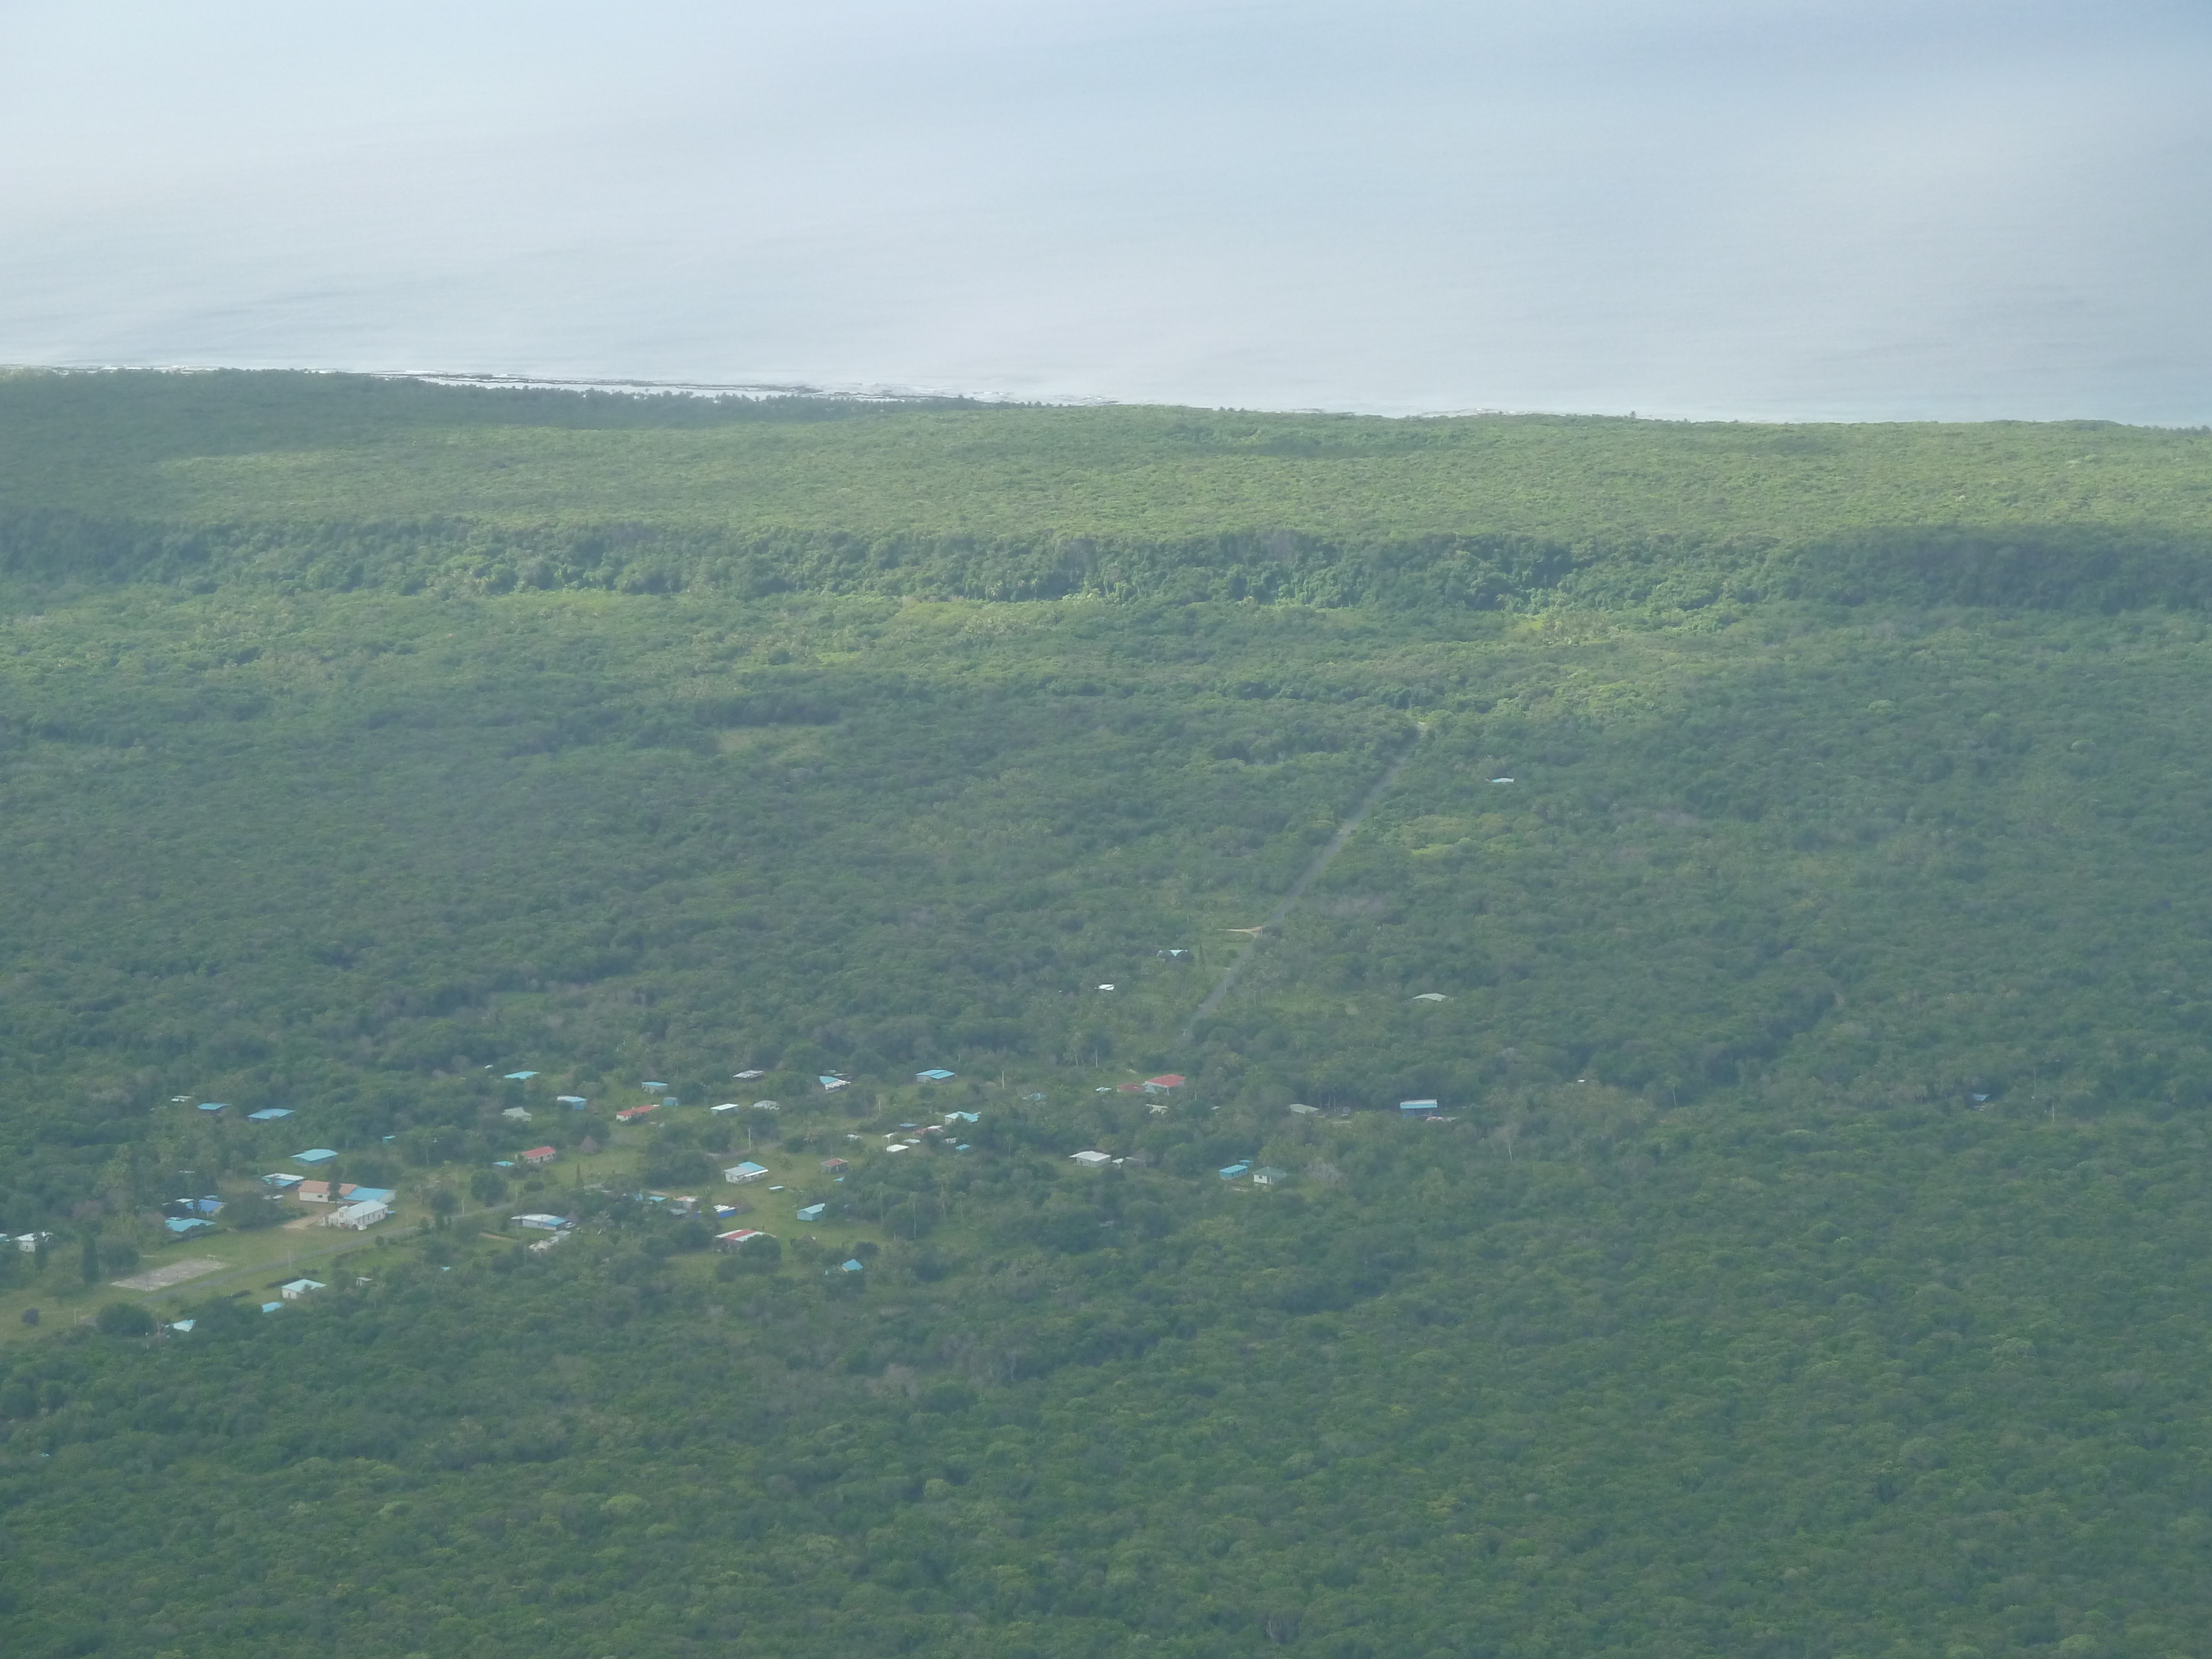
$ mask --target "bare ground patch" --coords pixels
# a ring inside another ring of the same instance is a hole
[[[112,1282],[116,1287],[141,1291],[154,1291],[225,1267],[228,1264],[216,1258],[183,1258],[146,1272]]]

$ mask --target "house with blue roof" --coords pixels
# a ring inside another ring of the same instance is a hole
[[[1438,1102],[1433,1099],[1401,1101],[1399,1109],[1402,1113],[1417,1114],[1435,1114],[1438,1109]]]
[[[933,1083],[953,1079],[957,1074],[943,1068],[932,1068],[915,1073],[915,1080],[919,1083]]]
[[[313,1166],[326,1164],[334,1160],[337,1156],[334,1149],[317,1148],[309,1150],[293,1155],[293,1161]]]
[[[220,1113],[228,1109],[227,1103],[201,1103],[197,1109],[202,1112],[212,1114]]]
[[[247,1115],[247,1121],[269,1122],[288,1118],[295,1114],[290,1109],[271,1108],[261,1109]]]
[[[1221,1168],[1218,1172],[1220,1178],[1225,1181],[1234,1181],[1248,1173],[1251,1167],[1249,1163],[1240,1162]]]
[[[526,1081],[539,1074],[536,1071],[526,1070],[504,1074],[504,1080]]]
[[[725,1169],[723,1172],[726,1182],[732,1184],[748,1184],[761,1180],[769,1173],[767,1168],[750,1160],[745,1160],[733,1166]]]
[[[164,1228],[174,1237],[189,1237],[202,1230],[212,1231],[214,1223],[199,1218],[170,1218],[163,1221]]]
[[[804,1222],[812,1222],[820,1219],[826,1211],[826,1204],[818,1203],[799,1208],[796,1212],[796,1219]]]

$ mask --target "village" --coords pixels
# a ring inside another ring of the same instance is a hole
[[[543,1256],[580,1232],[586,1196],[624,1198],[672,1218],[705,1223],[714,1252],[745,1255],[755,1270],[781,1270],[784,1243],[804,1242],[808,1260],[823,1254],[817,1234],[833,1226],[844,1243],[822,1273],[862,1276],[885,1239],[839,1204],[837,1188],[870,1159],[973,1156],[985,1110],[983,1087],[969,1084],[957,1092],[969,1103],[944,1109],[959,1074],[934,1066],[866,1097],[876,1123],[829,1115],[857,1085],[850,1076],[815,1074],[805,1103],[763,1098],[690,1108],[660,1079],[641,1079],[635,1097],[601,1116],[588,1097],[531,1088],[542,1073],[526,1068],[501,1074],[525,1099],[499,1109],[496,1120],[520,1141],[549,1109],[563,1128],[477,1166],[444,1164],[410,1170],[404,1184],[343,1179],[340,1165],[389,1168],[390,1158],[318,1146],[274,1157],[244,1191],[185,1193],[161,1206],[159,1254],[114,1276],[70,1274],[70,1242],[43,1230],[5,1239],[33,1261],[12,1290],[0,1292],[0,1341],[37,1329],[48,1313],[73,1324],[94,1320],[92,1304],[120,1291],[149,1310],[160,1331],[187,1334],[192,1322],[176,1314],[182,1303],[223,1294],[276,1315],[349,1275],[362,1279],[389,1243],[449,1232],[507,1243]],[[676,1139],[726,1151],[722,1161],[697,1160],[707,1178],[675,1186],[647,1179],[667,1130]],[[1140,1097],[1152,1117],[1165,1115],[1189,1089],[1185,1075],[1166,1073],[1092,1086],[1094,1093]],[[185,1097],[170,1103],[203,1121],[234,1121],[268,1133],[290,1126],[296,1110],[275,1105],[237,1114],[228,1103]],[[1291,1171],[1245,1157],[1218,1167],[1219,1182],[1265,1189],[1289,1184]],[[1063,1154],[1079,1170],[1117,1168],[1127,1157],[1089,1146]],[[1401,1101],[1397,1116],[1447,1122],[1434,1099]],[[1046,1093],[1000,1081],[992,1085],[1031,1109],[1046,1103]],[[605,1143],[566,1125],[605,1125]],[[758,1084],[768,1073],[748,1067],[730,1081]],[[1320,1116],[1320,1108],[1291,1102],[1292,1116]]]

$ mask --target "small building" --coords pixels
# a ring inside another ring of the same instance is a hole
[[[270,1122],[287,1118],[294,1115],[290,1109],[275,1108],[271,1107],[259,1109],[246,1115],[246,1121],[257,1122]]]
[[[1184,1085],[1186,1079],[1182,1074],[1164,1074],[1146,1080],[1141,1086],[1147,1091],[1171,1091]]]
[[[202,1230],[211,1231],[214,1224],[205,1219],[198,1218],[169,1218],[163,1221],[164,1228],[174,1237],[189,1237]]]
[[[661,1081],[644,1081],[640,1086],[647,1091],[665,1091],[671,1086]]]
[[[1115,1090],[1120,1092],[1132,1094],[1146,1092],[1145,1084],[1135,1082],[1128,1082],[1115,1085]]]
[[[841,1265],[841,1271],[847,1273],[860,1273],[864,1271],[864,1264],[857,1259],[848,1259]]]
[[[774,1113],[781,1110],[780,1103],[775,1100],[763,1100],[752,1102],[749,1109]]]
[[[531,1079],[538,1074],[536,1071],[525,1070],[504,1074],[505,1080],[525,1081]]]
[[[1256,1166],[1251,1171],[1251,1180],[1255,1186],[1276,1186],[1283,1184],[1290,1179],[1288,1171],[1271,1166]]]
[[[820,1219],[826,1211],[826,1204],[817,1203],[797,1209],[796,1213],[797,1220],[811,1223]]]
[[[302,1184],[304,1178],[299,1176],[287,1173],[271,1173],[260,1177],[263,1184],[275,1188],[281,1192],[286,1192]]]
[[[817,1081],[825,1092],[835,1092],[850,1086],[849,1079],[830,1075],[817,1076]]]
[[[1234,1181],[1246,1175],[1252,1167],[1247,1163],[1238,1162],[1222,1168],[1218,1171],[1219,1177],[1225,1181]]]
[[[1111,1155],[1098,1150],[1085,1150],[1070,1155],[1073,1160],[1086,1167],[1097,1167],[1100,1165],[1109,1164],[1113,1161]]]
[[[764,1167],[749,1159],[724,1170],[723,1173],[726,1182],[732,1184],[749,1184],[764,1178],[770,1172]]]
[[[1438,1109],[1438,1102],[1434,1099],[1401,1101],[1398,1105],[1401,1113],[1420,1115],[1435,1114]]]
[[[343,1195],[352,1202],[377,1202],[390,1206],[397,1196],[394,1190],[361,1186],[350,1186],[346,1188]]]
[[[286,1302],[293,1302],[328,1287],[322,1283],[304,1277],[284,1284],[279,1287],[281,1297]]]
[[[709,1109],[711,1115],[720,1115],[738,1111],[744,1109],[741,1103],[732,1102],[718,1104]]]
[[[228,1104],[222,1103],[199,1103],[198,1109],[203,1113],[210,1114],[219,1114],[228,1109]]]
[[[527,1109],[518,1106],[503,1109],[501,1115],[503,1118],[526,1123],[531,1121],[532,1115]]]
[[[550,1146],[542,1146],[524,1151],[520,1155],[521,1160],[526,1166],[538,1167],[550,1164],[557,1158],[557,1150]]]
[[[556,1215],[533,1212],[511,1217],[511,1224],[529,1229],[549,1231],[562,1231],[574,1224],[568,1218]]]
[[[1431,1003],[1440,1003],[1449,1000],[1445,994],[1435,993],[1426,993],[1415,995],[1412,1000],[1418,1002]]]
[[[616,1115],[617,1122],[628,1123],[635,1121],[659,1109],[658,1103],[647,1103],[617,1111]]]
[[[832,1157],[821,1161],[818,1167],[821,1173],[835,1175],[844,1173],[849,1167],[848,1160],[842,1158]]]
[[[389,1206],[380,1201],[369,1200],[349,1203],[335,1210],[327,1216],[325,1224],[350,1231],[363,1231],[387,1218],[390,1214]]]
[[[1292,1114],[1303,1115],[1318,1115],[1320,1109],[1306,1103],[1291,1103],[1287,1109]]]
[[[933,1068],[915,1073],[915,1082],[927,1084],[951,1080],[957,1074],[942,1068]]]
[[[735,1249],[753,1239],[769,1236],[757,1230],[744,1228],[738,1228],[717,1236],[714,1243],[723,1249]]]
[[[975,1123],[980,1121],[980,1116],[978,1113],[956,1110],[946,1114],[944,1121],[949,1125],[956,1122]]]
[[[586,1109],[589,1103],[587,1097],[563,1095],[556,1097],[556,1103],[565,1105],[574,1110],[582,1110]]]
[[[747,1081],[758,1079],[767,1074],[765,1071],[758,1068],[749,1068],[733,1075],[733,1080]]]
[[[282,1300],[260,1304],[260,1310],[266,1315],[282,1310],[285,1304]]]
[[[324,1148],[314,1148],[293,1155],[292,1161],[314,1167],[334,1161],[337,1155],[334,1150]]]
[[[315,1180],[306,1180],[299,1182],[291,1189],[290,1195],[303,1202],[318,1203],[349,1200],[356,1196],[356,1189],[351,1183],[338,1183],[334,1193],[331,1182]]]
[[[33,1231],[14,1237],[12,1241],[19,1251],[27,1254],[34,1254],[42,1243],[50,1246],[58,1241],[57,1236],[48,1232]]]

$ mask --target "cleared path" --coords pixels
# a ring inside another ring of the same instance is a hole
[[[1427,727],[1421,726],[1413,743],[1394,761],[1265,920],[1261,938],[1279,925],[1353,836],[1371,811],[1389,792],[1418,750]],[[1196,1028],[1221,1004],[1261,940],[1259,937],[1238,952],[1194,1014],[1181,1036],[1185,1044],[1193,1040]]]

